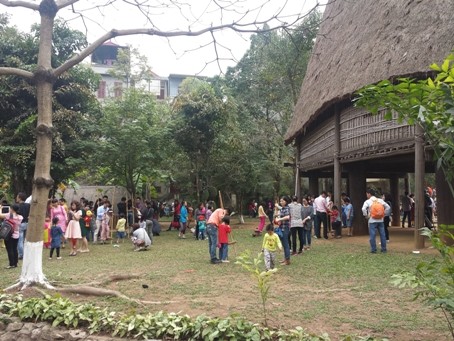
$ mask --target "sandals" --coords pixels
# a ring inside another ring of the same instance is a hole
[[[78,253],[74,251],[70,253],[69,256],[76,256],[77,254]]]

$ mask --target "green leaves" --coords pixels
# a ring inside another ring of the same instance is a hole
[[[361,89],[356,93],[357,97],[354,100],[356,106],[364,107],[372,113],[377,114],[379,110],[386,111],[385,119],[392,119],[392,113],[397,113],[399,120],[404,120],[409,124],[420,124],[424,129],[426,138],[434,149],[438,167],[442,169],[449,183],[454,177],[454,132],[452,128],[454,124],[454,54],[449,54],[440,66],[434,63],[429,67],[437,73],[436,77],[423,80],[416,80],[408,78],[400,78],[395,85],[388,80],[384,80],[374,85],[369,85]],[[450,189],[454,196],[454,189]]]
[[[29,320],[50,322],[54,326],[64,325],[69,328],[87,328],[91,334],[100,332],[109,333],[116,336],[140,339],[149,339],[153,338],[196,341],[197,340],[236,340],[240,341],[253,340],[314,341],[330,341],[329,335],[324,334],[320,335],[310,334],[300,327],[286,331],[271,329],[250,322],[239,316],[232,316],[225,318],[212,318],[202,315],[198,316],[193,319],[186,315],[181,315],[174,313],[166,313],[161,311],[153,314],[142,315],[133,313],[122,315],[99,308],[91,304],[75,304],[68,299],[57,296],[47,296],[43,298],[29,298],[24,300],[21,295],[14,295],[0,294],[0,312],[12,316],[18,316],[22,319]],[[365,340],[371,341],[375,339],[368,337],[347,336],[341,340],[348,341],[358,341]]]
[[[392,276],[391,284],[400,288],[409,287],[414,289],[414,300],[420,299],[435,309],[439,309],[443,310],[449,330],[454,338],[454,246],[448,244],[454,240],[454,225],[441,225],[438,231],[433,231],[427,228],[423,228],[421,234],[429,238],[434,248],[439,251],[441,257],[430,262],[422,262],[418,263],[415,272],[403,272]]]

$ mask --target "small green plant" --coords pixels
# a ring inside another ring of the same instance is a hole
[[[237,261],[234,263],[240,265],[251,274],[251,275],[257,282],[257,287],[260,293],[261,300],[265,326],[268,326],[267,315],[267,311],[266,304],[270,287],[270,283],[272,276],[278,269],[274,269],[269,271],[262,271],[263,255],[262,253],[259,253],[256,258],[252,258],[249,250],[247,250],[237,257]]]
[[[118,313],[97,307],[91,304],[77,304],[58,295],[24,299],[21,295],[0,294],[0,313],[12,316],[17,316],[26,321],[43,321],[51,323],[55,326],[63,325],[69,328],[87,328],[91,334],[101,332],[127,338],[142,339],[148,339],[152,338],[197,341],[229,340],[246,341],[260,341],[264,340],[275,341],[331,341],[327,334],[320,335],[310,334],[300,327],[288,330],[280,330],[270,329],[248,321],[240,316],[232,316],[225,318],[212,318],[202,315],[193,319],[186,315],[181,315],[174,313],[166,313],[161,311],[153,314],[138,314],[134,313],[126,314]],[[339,341],[386,341],[386,339],[377,339],[352,335],[343,336]],[[4,322],[9,323],[8,319],[4,317]]]
[[[439,231],[433,231],[427,228],[423,228],[421,234],[429,238],[433,247],[439,251],[441,257],[428,262],[420,262],[417,266],[415,272],[403,272],[392,276],[392,284],[401,288],[408,287],[418,290],[414,294],[414,299],[420,299],[431,306],[435,309],[441,309],[444,315],[453,338],[454,340],[454,247],[452,243],[454,240],[454,225],[440,225]]]

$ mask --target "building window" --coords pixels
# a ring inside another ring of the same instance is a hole
[[[97,97],[100,98],[105,98],[106,94],[106,82],[104,81],[100,81],[98,91]]]
[[[115,82],[114,85],[114,97],[121,97],[122,95],[122,82]]]

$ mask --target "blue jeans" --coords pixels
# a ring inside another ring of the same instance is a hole
[[[304,227],[303,230],[303,246],[307,246],[310,247],[311,245],[311,237],[312,229],[306,230]]]
[[[228,243],[222,243],[219,252],[219,258],[222,260],[227,260],[228,258]]]
[[[211,262],[217,259],[216,252],[218,237],[218,230],[215,224],[207,224],[206,230],[208,238],[209,244],[209,250]]]
[[[290,258],[290,252],[289,237],[290,231],[289,227],[285,227],[283,228],[282,229],[283,233],[283,237],[281,239],[280,237],[281,241],[284,251],[284,256],[286,260],[289,260]]]
[[[24,247],[24,243],[26,234],[26,231],[28,226],[28,222],[24,223],[21,223],[20,226],[19,230],[18,249],[18,256],[19,258],[23,258]]]
[[[382,252],[386,252],[386,239],[384,227],[384,223],[382,222],[369,222],[369,225],[368,223],[369,228],[370,240],[371,252],[375,253],[377,251],[376,240],[376,233],[377,229],[378,229],[380,237],[381,246],[381,250]]]

